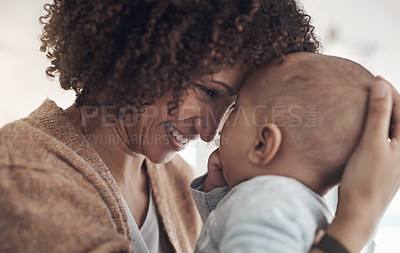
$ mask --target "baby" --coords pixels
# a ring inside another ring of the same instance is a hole
[[[237,97],[235,108],[227,120],[221,133],[220,154],[223,174],[231,190],[220,202],[217,207],[209,216],[194,251],[207,253],[218,252],[280,252],[284,253],[309,252],[317,230],[326,228],[333,218],[333,214],[322,196],[339,183],[345,164],[356,145],[362,133],[366,111],[368,90],[370,85],[375,79],[373,75],[361,66],[346,59],[309,53],[295,53],[285,57],[283,63],[275,62],[256,71],[247,78]]]

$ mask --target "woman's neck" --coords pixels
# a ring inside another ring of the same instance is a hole
[[[128,206],[131,211],[134,218],[139,227],[143,224],[146,216],[149,198],[148,183],[146,169],[144,163],[145,157],[131,150],[126,142],[128,140],[124,125],[120,121],[106,123],[106,122],[97,109],[96,113],[88,114],[83,108],[78,108],[73,105],[65,110],[76,128],[80,130],[87,138],[90,144],[108,168],[111,174],[114,178],[119,188],[120,192],[126,201]]]
[[[119,186],[123,188],[128,185],[137,180],[142,181],[144,177],[145,170],[143,165],[145,157],[131,150],[126,143],[127,139],[125,129],[120,121],[113,123],[105,123],[99,111],[96,116],[87,114],[86,110],[81,110],[73,105],[66,109],[66,112],[77,129],[79,129],[82,133],[88,139],[91,146],[98,154],[110,171]],[[137,186],[144,182],[137,182]]]

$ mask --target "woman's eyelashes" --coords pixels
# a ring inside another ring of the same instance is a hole
[[[206,96],[210,98],[214,98],[219,96],[219,92],[217,90],[210,88],[207,87],[203,85],[197,84],[196,83],[196,88],[198,91],[199,89],[201,93]]]

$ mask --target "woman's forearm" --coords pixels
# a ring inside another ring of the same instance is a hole
[[[349,252],[360,252],[364,247],[370,239],[375,230],[376,226],[379,220],[380,215],[374,213],[370,206],[365,206],[370,209],[363,209],[369,211],[360,211],[358,208],[353,211],[349,211],[345,213],[338,213],[331,225],[327,229],[325,233],[332,237],[338,242]],[[309,253],[323,253],[324,251],[317,248],[313,248]]]
[[[370,202],[361,203],[362,201],[357,202],[358,207],[346,208],[339,209],[334,220],[331,225],[327,228],[326,233],[333,237],[339,242],[350,252],[360,252],[370,239],[373,234],[380,219],[383,214],[382,210],[378,210],[378,208],[374,208],[376,205]]]

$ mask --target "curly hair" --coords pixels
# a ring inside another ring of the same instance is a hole
[[[51,62],[45,73],[51,78],[58,76],[62,88],[67,90],[72,89],[76,92],[76,105],[113,105],[119,108],[125,105],[133,105],[141,108],[168,93],[172,95],[171,107],[177,107],[183,91],[192,86],[194,80],[205,74],[213,74],[227,67],[233,67],[237,61],[243,62],[247,72],[272,59],[293,52],[317,52],[320,46],[316,38],[310,18],[297,4],[295,0],[100,0],[54,0],[54,3],[45,5],[46,14],[39,18],[43,28],[43,32],[40,37],[42,43],[41,48]]]

